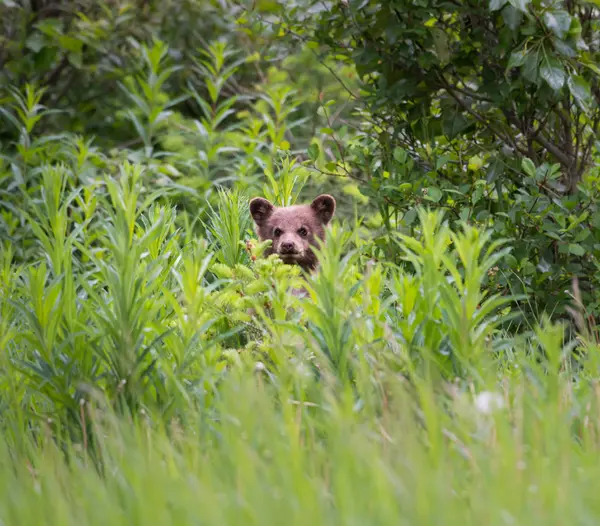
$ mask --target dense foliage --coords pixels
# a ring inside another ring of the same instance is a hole
[[[510,238],[515,252],[501,266],[497,286],[515,292],[526,292],[536,298],[536,309],[562,313],[570,300],[566,290],[574,276],[580,277],[585,301],[595,313],[598,305],[596,272],[600,239],[600,211],[596,205],[598,194],[598,136],[600,121],[600,19],[597,2],[583,0],[543,2],[530,0],[452,1],[370,1],[336,2],[316,16],[307,15],[303,6],[285,17],[285,29],[315,44],[320,56],[334,55],[345,63],[352,63],[364,83],[360,94],[349,86],[348,93],[369,111],[356,141],[345,145],[333,172],[350,171],[360,182],[361,192],[378,202],[389,229],[409,227],[415,222],[414,206],[419,202],[448,209],[453,220],[466,220],[494,230],[496,236]]]
[[[211,524],[340,523],[470,523],[597,522],[598,502],[593,492],[599,446],[597,261],[600,253],[599,88],[600,18],[596,1],[319,1],[99,0],[0,0],[0,402],[1,522],[8,524],[203,523]],[[320,270],[310,277],[270,256],[254,234],[248,199],[259,194],[284,207],[326,192],[337,197],[337,215],[319,252]],[[308,297],[291,293],[304,286]]]

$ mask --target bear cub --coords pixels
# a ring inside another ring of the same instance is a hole
[[[309,205],[297,205],[285,207],[276,207],[266,199],[258,197],[250,200],[250,211],[256,226],[257,234],[261,242],[271,238],[272,244],[265,253],[266,256],[276,253],[286,264],[297,264],[307,271],[314,271],[318,265],[317,259],[312,249],[317,246],[317,239],[325,240],[325,228],[331,220],[335,212],[336,202],[332,196],[324,194],[319,196]]]

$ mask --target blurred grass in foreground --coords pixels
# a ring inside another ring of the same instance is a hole
[[[594,482],[600,474],[598,438],[600,390],[596,387],[586,395],[586,407],[579,406],[570,383],[555,375],[546,383],[531,364],[521,364],[529,370],[504,383],[505,392],[434,391],[431,380],[414,385],[387,377],[387,397],[381,405],[373,385],[360,408],[350,402],[354,399],[347,387],[323,387],[319,403],[305,405],[295,402],[284,389],[274,387],[262,373],[242,373],[225,381],[210,419],[200,413],[183,428],[175,420],[165,428],[154,427],[142,416],[130,424],[87,407],[86,415],[97,429],[102,469],[98,472],[83,450],[68,452],[69,464],[48,435],[39,448],[31,448],[29,458],[12,454],[6,446],[1,448],[0,515],[4,524],[216,524],[399,524],[594,524],[600,507]]]

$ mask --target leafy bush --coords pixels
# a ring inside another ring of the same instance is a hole
[[[361,111],[359,128],[350,134],[345,126],[337,130],[328,156],[320,159],[320,170],[355,179],[361,192],[378,206],[385,232],[409,232],[416,218],[415,206],[422,203],[447,209],[455,222],[468,221],[494,230],[496,236],[510,239],[515,250],[496,273],[495,286],[535,298],[534,306],[524,303],[521,307],[538,318],[542,311],[563,314],[571,298],[567,292],[574,276],[579,278],[586,304],[597,315],[596,274],[599,242],[598,221],[598,127],[600,120],[598,9],[593,2],[534,2],[530,1],[442,2],[436,0],[420,2],[336,2],[326,9],[308,10],[301,6],[290,10],[285,2],[276,16],[292,35],[298,34],[324,57],[334,56],[342,63],[353,63],[362,81],[361,92],[348,87]],[[387,242],[381,241],[386,257],[397,257]]]

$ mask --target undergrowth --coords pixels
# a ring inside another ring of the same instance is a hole
[[[268,243],[256,240],[247,201],[260,193],[280,206],[297,203],[326,180],[303,157],[324,155],[318,134],[308,134],[302,114],[309,102],[272,70],[242,96],[230,93],[231,81],[253,58],[236,56],[222,41],[208,45],[190,71],[185,94],[173,99],[165,88],[176,73],[167,45],[156,39],[152,45],[137,47],[141,59],[134,73],[120,76],[119,90],[130,102],[115,117],[135,129],[134,143],[93,139],[70,132],[46,134],[43,124],[57,116],[34,84],[3,94],[2,118],[13,133],[0,159],[0,486],[0,521],[5,524],[341,524],[466,524],[596,523],[599,505],[594,492],[600,446],[599,340],[574,282],[571,312],[577,332],[544,314],[533,320],[517,307],[532,298],[511,296],[493,280],[501,263],[512,254],[511,240],[499,240],[467,217],[460,224],[440,210],[414,207],[410,229],[389,227],[385,235],[371,236],[367,214],[342,209],[319,250],[320,271],[308,276],[264,253]],[[201,117],[187,117],[174,109],[185,100]],[[347,180],[337,189],[353,192]]]

